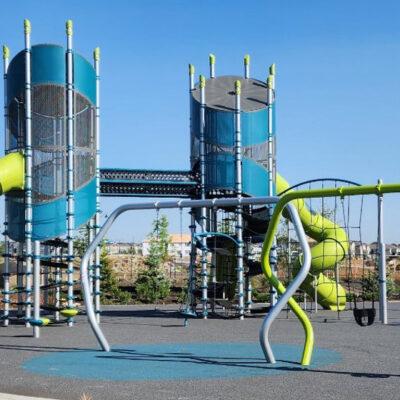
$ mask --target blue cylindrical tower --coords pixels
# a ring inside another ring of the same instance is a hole
[[[66,84],[66,50],[60,46],[44,44],[31,47],[31,76],[32,90],[31,94],[32,116],[31,128],[32,132],[32,240],[44,240],[64,235],[66,231],[67,166],[66,161],[67,139]],[[96,135],[95,128],[96,76],[93,66],[79,54],[73,53],[73,72],[74,92],[73,96],[74,150],[74,186],[75,208],[75,226],[79,227],[96,213]],[[16,55],[9,65],[7,85],[8,101],[8,130],[9,134],[7,151],[25,151],[25,59],[23,51]],[[22,192],[8,194],[7,210],[9,221],[9,235],[13,240],[24,241],[24,196]]]
[[[206,91],[205,95],[206,101],[204,130],[205,152],[205,189],[208,197],[235,195],[235,81],[241,81],[241,117],[242,173],[242,195],[247,196],[264,196],[275,195],[269,191],[268,164],[268,132],[269,118],[268,107],[274,107],[274,104],[268,104],[268,91],[267,84],[258,80],[233,76],[223,76],[208,79],[205,85]],[[197,84],[191,94],[191,128],[191,165],[194,170],[199,170],[200,154],[200,123],[199,119],[200,111],[200,91]]]

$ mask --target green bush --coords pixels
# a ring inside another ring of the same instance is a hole
[[[129,303],[132,299],[131,294],[128,292],[123,290],[119,287],[117,278],[110,264],[106,250],[105,246],[102,244],[100,261],[101,267],[101,300],[103,304],[125,304]]]
[[[177,298],[177,302],[182,304],[186,302],[188,297],[187,289],[183,288],[182,288]]]
[[[361,295],[364,299],[369,301],[374,300],[379,300],[379,275],[377,271],[374,271],[361,279],[362,291]],[[387,296],[389,299],[396,298],[399,292],[399,288],[391,277],[388,272],[386,278]]]
[[[138,300],[139,300],[145,303],[154,303],[167,297],[170,293],[170,283],[168,279],[163,272],[156,268],[149,268],[139,274],[137,279],[135,288]]]
[[[252,297],[254,302],[260,302],[262,303],[269,302],[270,296],[271,295],[267,292],[264,292],[260,291],[257,289],[253,289],[252,292]]]

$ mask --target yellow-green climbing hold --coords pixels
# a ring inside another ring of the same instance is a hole
[[[73,317],[77,315],[78,314],[78,310],[76,309],[64,309],[60,311],[60,313],[61,315],[68,318],[69,317]]]

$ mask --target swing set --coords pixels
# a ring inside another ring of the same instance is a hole
[[[334,254],[331,249],[323,247],[323,251],[319,256],[324,260],[328,257],[333,257],[337,261],[332,265],[323,265],[321,270],[324,274],[333,278],[336,292],[336,302],[337,320],[342,312],[349,309],[353,311],[355,321],[361,326],[372,325],[376,316],[375,303],[375,294],[368,293],[365,282],[371,274],[371,269],[366,267],[367,257],[371,258],[371,255],[367,254],[363,250],[364,243],[362,235],[364,200],[364,196],[352,197],[334,197],[328,198],[324,197],[304,199],[307,208],[311,210],[312,218],[317,222],[320,215],[326,217],[336,225],[342,227],[346,234],[348,251],[343,255],[338,254],[336,246]],[[290,220],[287,218],[286,233],[280,235],[281,239],[279,250],[280,256],[287,268],[286,276],[289,281],[293,272],[297,272],[295,266],[299,252],[297,243],[291,236]],[[352,181],[334,178],[324,178],[301,182],[285,190],[278,195],[282,196],[294,190],[309,190],[345,187],[361,185]],[[312,290],[307,290],[303,287],[301,293],[304,299],[304,307],[306,310],[306,298],[308,294],[314,302],[311,312],[318,313],[318,287],[319,281],[315,275]],[[355,249],[359,249],[361,260],[361,274],[353,274],[354,265]],[[340,271],[346,271],[343,281],[346,285],[347,293],[339,289],[343,275]],[[311,220],[309,230],[315,228],[315,224]],[[378,260],[374,259],[371,263],[376,265]]]

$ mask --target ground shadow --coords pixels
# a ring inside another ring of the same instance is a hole
[[[277,361],[288,365],[277,365],[267,364],[264,358],[260,357],[226,357],[198,356],[192,353],[159,353],[155,354],[126,349],[112,349],[112,355],[97,355],[96,358],[115,359],[138,361],[153,361],[171,363],[200,364],[245,368],[260,370],[270,370],[294,372],[304,372],[351,376],[359,378],[386,379],[392,377],[400,377],[400,374],[375,373],[369,372],[342,371],[332,370],[326,370],[302,366],[297,362],[279,359]]]

